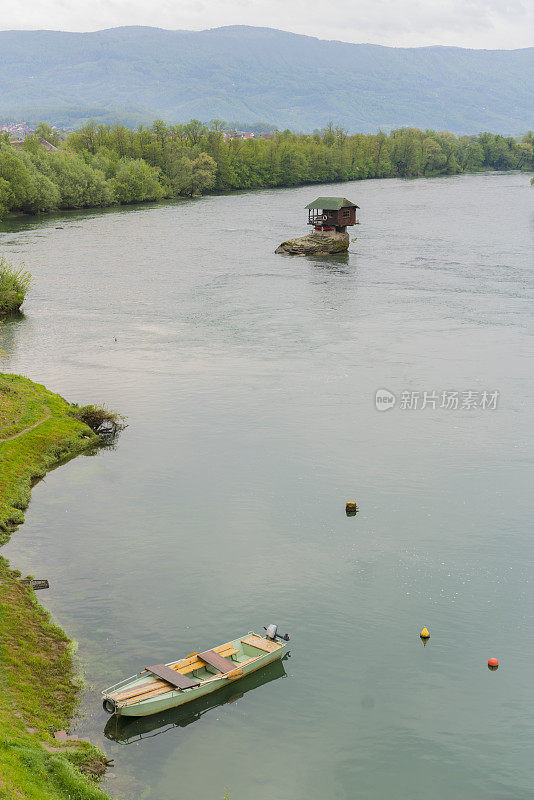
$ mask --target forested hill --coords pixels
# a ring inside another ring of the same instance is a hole
[[[469,50],[449,47],[395,48],[321,40],[271,29],[237,26],[201,31],[173,31],[144,27],[124,27],[89,33],[42,31],[0,31],[0,59],[2,78],[0,117],[76,124],[88,119],[135,124],[159,117],[175,123],[189,118],[258,121],[305,131],[324,127],[330,119],[352,131],[367,132],[406,126],[470,133],[486,130],[515,134],[534,128],[534,48],[511,51]]]

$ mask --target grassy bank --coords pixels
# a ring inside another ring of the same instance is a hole
[[[18,582],[18,574],[10,569],[7,561],[0,557],[0,798],[15,800],[102,800],[107,797],[93,779],[104,772],[104,755],[87,742],[59,742],[53,738],[52,731],[68,729],[80,687],[74,669],[72,644],[63,631],[53,624],[45,610],[37,603],[32,589]],[[2,544],[24,519],[23,513],[28,504],[32,485],[49,470],[63,461],[93,446],[101,440],[88,426],[73,416],[78,410],[44,387],[19,376],[0,374],[0,532]]]

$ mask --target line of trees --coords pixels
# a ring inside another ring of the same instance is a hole
[[[7,135],[0,139],[0,216],[10,211],[33,213],[58,209],[69,209],[151,201],[182,196],[188,197],[214,192],[355,180],[369,178],[435,176],[482,170],[534,170],[534,135],[531,131],[520,139],[489,133],[457,137],[452,133],[408,128],[370,135],[350,134],[332,125],[311,135],[299,135],[290,131],[276,132],[271,139],[228,140],[223,136],[224,122],[216,120],[208,127],[195,119],[186,124],[168,125],[159,119],[150,126],[132,130],[123,126],[88,123],[62,140],[55,130],[41,122],[33,136],[27,138],[21,150],[10,145]],[[59,148],[51,152],[40,144],[40,137]]]

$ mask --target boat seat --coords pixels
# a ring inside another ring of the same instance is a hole
[[[199,658],[201,659],[221,673],[225,674],[234,670],[235,668],[235,662],[221,656],[213,650],[209,650],[199,654]]]
[[[192,688],[198,686],[200,682],[191,679],[170,668],[164,664],[160,664],[147,667],[146,669],[173,687],[180,689]]]
[[[172,669],[177,669],[183,674],[188,674],[197,670],[204,668],[208,662],[204,659],[202,659],[202,654],[198,653],[192,662],[182,667],[177,664],[172,666]],[[238,651],[233,648],[226,648],[219,654],[224,656],[224,660],[227,660],[227,657],[235,655]],[[217,654],[217,650],[213,652]]]
[[[255,648],[268,652],[273,652],[276,650],[280,649],[280,644],[275,641],[268,641],[254,634],[248,636],[241,639],[242,644],[247,644]]]

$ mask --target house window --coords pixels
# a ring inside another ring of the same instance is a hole
[[[350,209],[344,209],[342,215],[342,217],[346,217],[345,218],[350,216]]]

